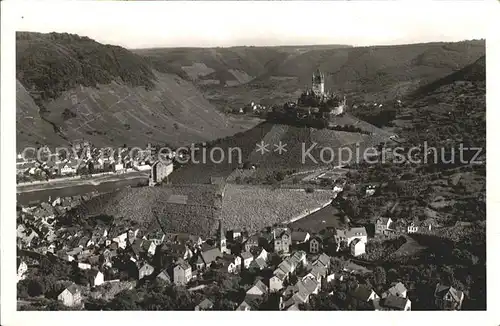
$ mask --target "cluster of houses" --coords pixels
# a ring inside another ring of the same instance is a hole
[[[378,217],[375,222],[375,235],[391,235],[405,233],[409,234],[416,233],[428,233],[434,230],[437,225],[434,219],[430,218],[422,221],[417,220],[409,222],[403,219],[398,219],[397,221],[393,221],[390,217]]]
[[[205,239],[195,235],[166,233],[159,229],[145,230],[138,228],[121,229],[101,227],[85,232],[71,227],[54,229],[54,217],[51,204],[45,207],[47,214],[37,214],[37,221],[32,221],[32,214],[26,214],[18,227],[18,244],[20,248],[44,255],[51,255],[75,265],[84,272],[88,280],[87,287],[71,284],[57,297],[64,305],[74,307],[82,304],[87,289],[94,288],[93,293],[100,293],[101,297],[110,298],[123,289],[133,288],[138,282],[154,279],[177,286],[191,286],[195,280],[203,280],[207,271],[214,270],[235,275],[244,271],[254,275],[255,282],[246,292],[245,299],[237,305],[236,310],[256,310],[256,299],[272,293],[278,295],[279,301],[276,308],[280,310],[299,310],[300,305],[308,303],[311,296],[317,294],[333,282],[342,282],[349,274],[357,271],[346,267],[333,266],[330,255],[340,252],[356,257],[364,254],[368,238],[366,229],[362,227],[350,227],[325,230],[319,234],[311,234],[305,231],[293,230],[283,225],[276,225],[252,234],[239,230],[224,232],[221,220],[216,236]],[[406,289],[403,284],[397,283],[380,295],[364,285],[359,285],[350,295],[361,302],[367,303],[375,310],[411,310],[411,302],[406,295]],[[436,289],[436,304],[443,309],[460,309],[464,296],[462,291],[440,285]],[[376,234],[391,233],[393,221],[389,218],[378,218],[375,226]],[[21,256],[18,260],[18,281],[24,279],[29,271],[28,265]],[[214,305],[208,298],[196,306],[195,310],[210,310]]]
[[[267,112],[267,107],[253,101],[249,103],[240,108],[234,109],[232,113],[241,114],[259,114]]]
[[[18,154],[16,164],[17,177],[20,182],[25,181],[46,180],[60,177],[64,177],[102,173],[123,173],[141,171],[153,171],[154,162],[159,163],[154,158],[156,153],[155,149],[149,143],[146,149],[133,151],[129,148],[123,147],[115,150],[111,149],[98,149],[87,142],[75,144],[72,148],[72,153],[50,153],[49,149],[45,147],[39,148],[36,155],[30,158],[26,158],[22,154]],[[168,175],[173,171],[173,162],[161,161],[162,172],[156,174],[161,175],[163,174]]]

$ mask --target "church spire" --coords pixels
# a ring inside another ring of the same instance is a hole
[[[219,248],[222,253],[227,253],[226,237],[225,234],[223,227],[223,223],[222,219],[223,218],[219,219],[218,238],[218,242]]]

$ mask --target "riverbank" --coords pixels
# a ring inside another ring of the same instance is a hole
[[[102,183],[107,182],[111,182],[123,180],[127,180],[139,178],[143,179],[148,177],[150,175],[143,172],[134,171],[121,174],[111,173],[105,173],[94,176],[91,178],[84,178],[78,177],[55,179],[43,182],[18,184],[16,188],[18,194],[28,192],[55,189],[85,185],[90,185],[97,186]]]
[[[87,194],[93,192],[106,193],[129,187],[134,187],[148,182],[149,175],[138,174],[133,176],[121,176],[121,178],[112,178],[101,180],[77,180],[82,183],[75,182],[71,182],[68,184],[59,184],[39,189],[26,189],[22,190],[18,189],[17,196],[17,205],[33,205],[51,199],[53,200],[58,197],[69,197]]]

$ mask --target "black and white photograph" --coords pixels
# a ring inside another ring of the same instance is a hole
[[[354,317],[357,311],[382,312],[384,317],[412,321],[411,311],[445,311],[460,323],[460,311],[492,311],[497,274],[487,277],[487,228],[495,228],[492,214],[486,223],[486,68],[490,13],[500,8],[499,1],[109,1],[7,1],[2,3],[2,307],[19,316],[34,311],[51,311],[54,324],[60,311],[347,311]],[[488,241],[498,239],[498,231],[493,231]],[[496,124],[490,115],[492,135]],[[488,246],[491,255],[500,248]],[[488,269],[496,262],[490,255]]]

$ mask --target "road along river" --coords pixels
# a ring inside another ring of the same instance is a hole
[[[110,192],[124,188],[128,186],[136,186],[144,183],[148,181],[149,174],[137,172],[118,175],[111,175],[104,177],[85,179],[77,179],[54,182],[49,182],[41,184],[23,185],[17,187],[17,205],[29,205],[41,202],[46,201],[50,198],[54,200],[58,197],[66,197],[80,195],[96,191],[100,193]]]

